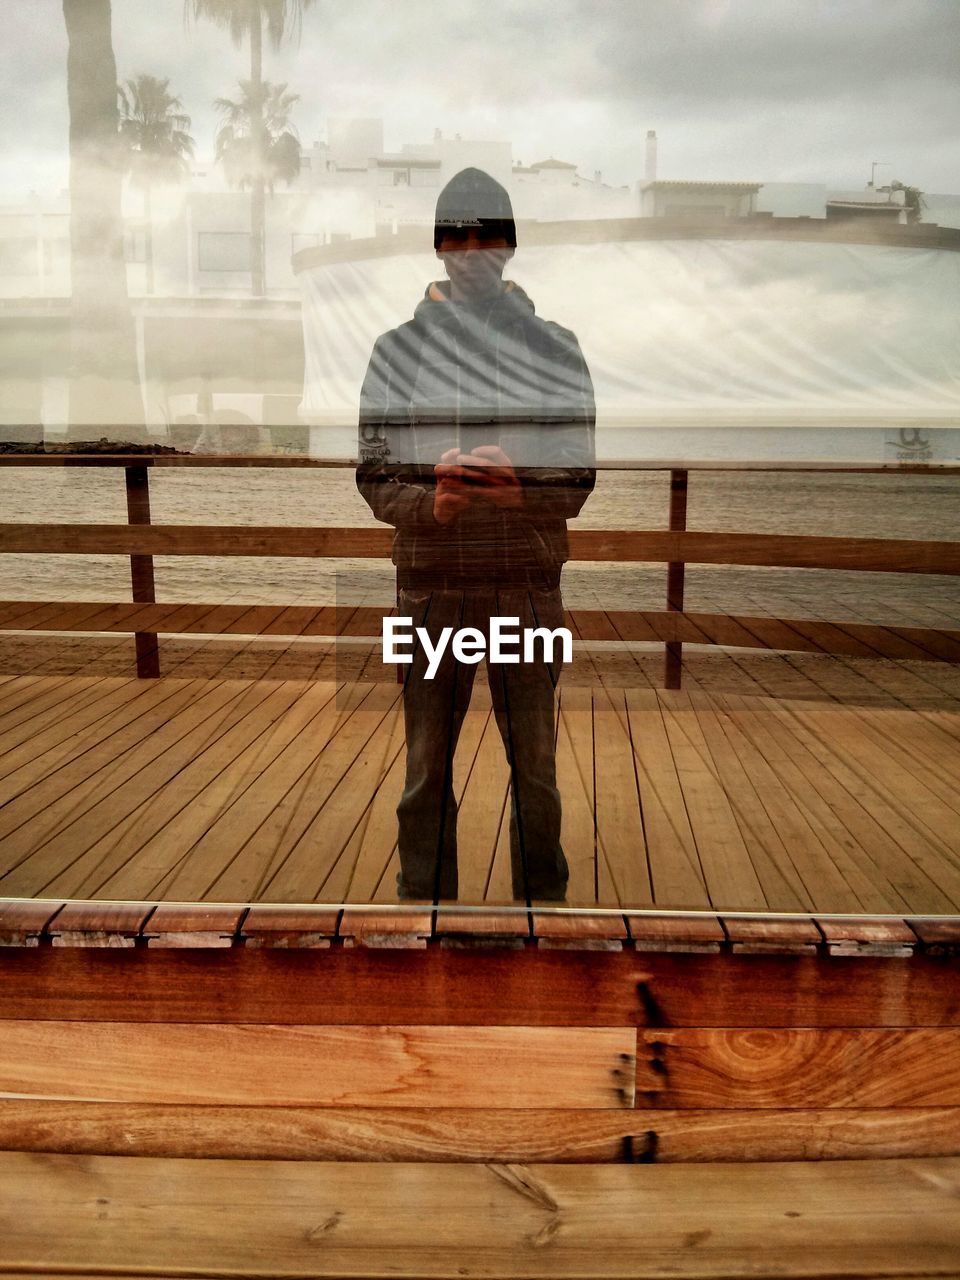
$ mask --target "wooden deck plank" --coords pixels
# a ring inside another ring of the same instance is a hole
[[[629,735],[623,692],[595,689],[593,693],[595,780],[597,829],[621,905],[646,906],[654,904],[653,887],[650,880],[649,856],[637,783],[636,768]]]
[[[954,1211],[959,1175],[956,1158],[891,1161],[687,1166],[623,1165],[331,1163],[86,1157],[6,1153],[0,1157],[0,1187],[11,1223],[0,1246],[3,1269],[127,1277],[135,1274],[340,1277],[344,1275],[439,1280],[465,1272],[493,1279],[650,1280],[669,1274],[683,1280],[738,1280],[763,1274],[810,1280],[954,1276],[960,1243],[960,1218]]]
[[[709,753],[688,695],[678,692],[663,692],[660,698],[667,733],[698,848],[711,904],[731,907],[735,901],[742,909],[765,909],[768,905],[726,792],[709,766]]]
[[[486,954],[478,967],[475,956],[435,946],[412,957],[366,956],[335,947],[318,963],[282,950],[270,954],[233,946],[212,967],[200,952],[154,950],[131,965],[96,949],[55,951],[49,946],[0,949],[0,1021],[32,1019],[40,1006],[48,1017],[76,1021],[218,1022],[279,1024],[624,1026],[723,1027],[957,1027],[960,1023],[955,957],[920,953],[901,961],[865,957],[854,961],[807,955],[714,955],[623,952],[592,955],[589,965],[572,964],[569,958],[535,948]],[[32,929],[43,928],[45,903],[40,905]]]
[[[759,756],[765,761],[834,865],[833,882],[835,895],[846,899],[848,907],[828,908],[820,901],[813,885],[807,880],[818,910],[895,912],[907,910],[905,900],[878,875],[871,856],[857,841],[854,834],[839,822],[837,814],[821,793],[825,791],[844,807],[851,799],[826,777],[794,734],[784,730],[782,724],[755,700],[732,695],[717,695],[718,704],[725,709],[731,721],[751,740]]]
[[[108,1101],[297,1106],[420,1106],[485,1107],[494,1096],[500,1108],[513,1109],[535,1106],[605,1109],[633,1106],[635,1034],[631,1028],[283,1026],[7,1021],[0,1050],[0,1093]]]
[[[348,747],[347,730],[339,732],[324,752],[339,752],[344,743],[343,773],[268,890],[269,900],[312,901],[320,899],[324,880],[368,811],[370,796],[376,792],[402,748],[402,711],[396,686],[382,686],[374,690],[353,715],[351,722],[366,722],[367,737]],[[385,696],[380,700],[380,688]]]
[[[127,871],[139,877],[145,874],[155,879],[154,894],[165,898],[185,900],[225,899],[244,902],[250,893],[214,892],[212,887],[232,865],[233,860],[285,792],[291,773],[295,780],[305,766],[304,755],[311,749],[306,732],[335,696],[335,686],[309,683],[294,682],[291,702],[282,704],[278,714],[232,758],[223,770],[209,780],[171,822],[137,850],[136,860],[103,887],[103,893],[117,894],[131,892],[126,881]]]
[[[204,807],[204,800],[210,798],[213,813],[242,794],[242,778],[238,781],[235,772],[251,746],[268,740],[278,721],[288,723],[285,714],[300,692],[297,685],[256,686],[269,691],[229,727],[160,786],[155,776],[126,786],[122,798],[125,803],[135,794],[138,801],[132,806],[127,804],[118,823],[116,801],[110,803],[112,823],[105,831],[98,812],[84,818],[77,829],[68,829],[84,850],[64,876],[51,883],[70,885],[69,895],[140,899],[158,897],[158,883],[169,869],[171,859],[178,860],[185,848],[189,850],[209,823],[211,815]],[[92,828],[96,833],[92,841],[88,836]]]
[[[396,803],[404,769],[399,719],[352,728],[329,752],[299,694],[285,704],[274,683],[112,680],[102,683],[12,677],[14,706],[44,686],[49,699],[34,736],[5,757],[17,767],[0,781],[0,893],[145,898],[201,894],[241,901],[298,897],[392,901]],[[717,794],[726,810],[722,839],[738,837],[752,864],[766,906],[814,911],[939,912],[960,904],[960,857],[954,843],[959,810],[953,779],[960,756],[957,712],[896,702],[841,703],[693,691],[689,696],[564,686],[560,701],[557,757],[573,903],[617,905],[623,866],[642,883],[623,900],[630,905],[708,906],[681,781]],[[484,688],[478,685],[454,769],[461,802],[461,897],[465,900],[510,900],[509,857],[503,799],[492,803],[484,771],[506,783],[506,767]],[[701,830],[716,846],[718,831],[695,800]],[[293,849],[295,876],[284,890],[279,868]],[[204,763],[194,762],[226,733],[232,733]],[[850,688],[877,688],[850,670]],[[753,904],[747,894],[723,906],[741,910]],[[69,711],[76,688],[91,701]],[[678,777],[674,745],[686,762],[686,777]],[[396,698],[396,685],[377,685],[386,701]],[[653,873],[653,893],[645,882],[647,857]]]
[[[857,827],[860,843],[870,850],[875,866],[904,900],[909,911],[922,914],[954,911],[960,901],[960,860],[952,856],[949,833],[960,831],[960,821],[952,809],[951,825],[933,833],[920,818],[923,811],[907,802],[899,766],[870,744],[859,730],[856,718],[824,707],[815,716],[800,706],[785,712],[779,704],[770,703],[770,710],[820,764],[820,788],[829,793],[834,809],[849,828]],[[908,784],[907,793],[917,796],[917,806],[922,805],[925,794],[918,779]]]
[[[96,727],[76,741],[68,741],[37,756],[0,781],[0,838],[4,839],[24,823],[31,823],[30,836],[38,845],[55,832],[66,818],[60,806],[72,793],[77,805],[92,796],[79,790],[85,786],[96,789],[98,773],[102,784],[114,781],[109,775],[116,769],[124,781],[124,765],[120,764],[148,741],[160,753],[179,712],[199,701],[216,697],[217,682],[198,681],[152,682],[137,700],[97,723]]]
[[[571,906],[590,905],[604,900],[598,895],[597,848],[594,801],[593,756],[591,717],[589,691],[561,686],[557,721],[556,762],[557,785],[561,798],[561,843],[569,868],[567,899]],[[579,756],[574,746],[578,723],[591,728],[591,741],[587,744],[584,755]]]
[[[210,848],[218,865],[211,881],[205,859],[199,859],[196,864],[170,867],[161,882],[164,892],[174,896],[191,888],[198,893],[205,892],[213,899],[241,901],[260,899],[262,888],[275,864],[273,860],[278,852],[274,843],[264,839],[264,828],[276,819],[276,810],[288,803],[291,793],[316,766],[333,737],[370,692],[369,687],[335,685],[327,680],[311,685],[316,692],[301,708],[301,713],[306,712],[312,735],[297,734],[275,762],[273,778],[265,782],[262,776],[255,782],[256,794],[251,799],[259,822],[248,822],[250,811],[245,799],[235,815],[219,813],[209,827]],[[310,725],[310,709],[317,713]],[[225,838],[233,832],[233,842]]]
[[[710,769],[728,796],[767,905],[771,910],[790,911],[808,909],[813,903],[801,877],[797,872],[784,841],[779,824],[771,819],[764,802],[768,797],[757,776],[726,734],[723,721],[708,692],[693,692],[690,698],[709,758]]]
[[[37,671],[28,675],[8,675],[0,689],[0,717],[4,717],[23,702],[36,696],[37,692],[44,688],[51,689],[65,682],[70,678],[64,675],[52,675],[42,676]]]
[[[316,844],[323,845],[322,811],[325,804],[361,750],[389,714],[397,695],[395,686],[345,685],[317,732],[316,743],[310,746],[308,764],[243,847],[241,856],[231,868],[231,877],[239,870],[246,876],[259,875],[255,897],[265,901],[297,901],[283,887],[294,884],[297,876],[315,888],[302,900],[312,901],[318,884],[311,873]]]
[[[630,740],[635,761],[655,902],[697,908],[709,906],[709,897],[699,853],[663,718],[659,696],[653,690],[626,690],[625,701]]]
[[[846,765],[847,785],[866,797],[872,809],[875,803],[867,791],[883,795],[890,806],[929,843],[941,846],[945,851],[955,850],[960,823],[955,805],[945,802],[928,786],[918,772],[905,772],[901,762],[889,754],[861,729],[858,719],[841,710],[824,709],[818,716],[821,735],[811,735],[812,741],[818,744],[829,742],[829,751]],[[812,717],[804,707],[794,707],[789,711],[792,717],[808,727]],[[852,780],[855,773],[863,782],[860,787]],[[960,765],[960,750],[953,759]]]
[[[508,789],[495,841],[489,876],[484,896],[484,902],[493,905],[514,902],[509,832],[510,803],[511,799]]]
[[[396,809],[402,790],[405,765],[403,712],[401,703],[384,755],[385,769],[377,786],[368,797],[364,811],[333,864],[318,884],[314,900],[335,902],[368,901],[372,890],[357,898],[351,887],[359,877],[368,874],[368,864],[372,861],[377,875],[372,884],[378,883],[387,859],[397,841]]]
[[[864,733],[907,773],[913,773],[943,801],[960,812],[960,798],[957,791],[956,780],[960,763],[960,741],[919,716],[907,713],[905,708],[884,708],[849,705],[844,709],[856,719],[858,730]]]
[[[7,771],[18,767],[34,742],[39,742],[39,751],[62,740],[64,723],[76,716],[86,715],[87,719],[96,721],[99,712],[104,715],[123,702],[126,696],[135,696],[137,689],[136,679],[111,679],[96,677],[78,682],[74,691],[25,716],[19,724],[0,731],[0,745],[3,749],[0,759],[0,771],[5,776]]]
[[[485,898],[492,871],[501,823],[510,819],[505,814],[510,781],[509,769],[503,744],[492,708],[484,711],[471,707],[466,719],[468,724],[473,717],[473,735],[477,744],[472,766],[464,782],[462,794],[458,799],[457,834],[460,897],[466,902],[480,902]],[[482,723],[482,733],[477,739],[477,730]]]
[[[558,782],[563,810],[562,839],[567,840],[566,831],[570,833],[571,848],[564,844],[565,853],[571,863],[571,892],[604,906],[620,905],[619,892],[611,877],[603,837],[596,824],[596,775],[592,694],[590,688],[561,684],[557,747]],[[589,887],[592,876],[595,898],[589,899]]]
[[[246,711],[267,696],[267,689],[222,682],[159,730],[156,740],[147,740],[119,761],[113,758],[75,796],[72,792],[39,813],[4,843],[6,872],[0,879],[0,892],[19,893],[18,885],[30,886],[22,891],[37,893],[54,878],[64,874],[93,842],[112,832],[141,803],[148,799],[242,719]]]
[[[233,865],[246,843],[304,769],[314,750],[311,734],[316,731],[318,745],[325,743],[324,728],[337,720],[337,710],[330,705],[338,690],[333,684],[317,683],[298,687],[296,699],[262,739],[257,739],[214,783],[222,797],[218,802],[215,794],[200,802],[213,815],[192,846],[185,835],[177,841],[183,855],[172,866],[161,845],[157,859],[157,870],[167,866],[158,883],[164,896],[176,899],[209,898],[243,902],[255,895],[256,879],[249,883]],[[143,859],[146,848],[137,855],[138,865]]]
[[[392,851],[371,896],[370,901],[378,903],[393,903],[397,901],[397,878],[400,872],[399,852],[395,841]]]
[[[62,706],[83,705],[85,701],[98,698],[110,685],[102,676],[89,679],[50,680],[39,677],[29,695],[19,702],[0,718],[0,733],[5,750],[29,738],[36,727],[57,716]]]
[[[343,897],[345,901],[362,903],[372,901],[382,881],[391,887],[396,900],[396,880],[386,879],[386,868],[397,856],[397,827],[396,810],[403,788],[405,769],[405,757],[402,752],[397,757],[372,801],[365,824],[348,849],[352,862],[349,881]]]
[[[18,795],[16,777],[27,765],[35,777],[41,769],[55,771],[58,762],[68,760],[81,749],[83,743],[110,732],[103,726],[127,720],[151,704],[150,692],[154,685],[135,679],[111,682],[113,687],[103,687],[80,703],[68,703],[61,706],[53,722],[46,726],[36,726],[35,731],[17,746],[11,740],[9,747],[0,754],[0,797]],[[161,699],[171,696],[172,689],[164,686]],[[0,743],[5,748],[9,740],[3,734]]]

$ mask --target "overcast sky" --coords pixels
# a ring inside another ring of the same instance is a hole
[[[302,95],[294,118],[304,143],[324,137],[327,116],[380,115],[385,121],[387,147],[431,139],[435,127],[470,138],[510,140],[515,159],[527,164],[551,156],[574,162],[587,175],[599,168],[608,182],[628,183],[643,175],[643,135],[652,127],[659,133],[659,177],[819,182],[842,187],[862,187],[873,160],[887,161],[877,180],[899,179],[929,192],[960,193],[960,0],[349,0],[317,0],[304,16],[302,36],[267,54],[265,74]],[[50,189],[66,184],[66,44],[60,0],[6,0],[0,71],[0,200],[18,199],[30,188]],[[199,156],[211,153],[216,118],[210,100],[234,93],[238,77],[248,74],[248,54],[208,22],[184,24],[183,0],[113,0],[114,46],[121,80],[142,71],[168,78],[191,115]]]

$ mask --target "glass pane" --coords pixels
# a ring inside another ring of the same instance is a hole
[[[954,914],[960,903],[957,848],[960,470],[960,197],[952,144],[958,85],[941,5],[863,16],[857,8],[699,4],[653,7],[497,3],[480,10],[362,0],[351,6],[163,0],[47,0],[9,23],[1,83],[7,144],[0,169],[0,627],[0,895],[396,906],[406,902],[478,907],[705,912]]]

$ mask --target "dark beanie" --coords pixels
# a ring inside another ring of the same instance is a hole
[[[435,220],[434,243],[435,249],[439,247],[443,234],[447,229],[468,226],[478,227],[482,235],[492,238],[504,238],[510,247],[515,248],[517,243],[515,222],[509,194],[503,186],[483,171],[471,166],[459,172],[445,185],[438,198]]]

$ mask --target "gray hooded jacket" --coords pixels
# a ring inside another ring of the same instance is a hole
[[[375,344],[361,392],[357,485],[377,518],[396,529],[393,551],[400,587],[472,587],[527,584],[555,587],[568,552],[566,521],[579,513],[595,482],[595,408],[591,379],[574,333],[537,317],[532,303],[520,287],[508,282],[494,297],[470,304],[451,302],[447,282],[430,284],[412,320],[382,335]],[[518,509],[504,509],[487,502],[474,502],[448,525],[434,520],[435,465],[451,446],[464,453],[482,444],[499,444],[515,467],[525,498]]]

